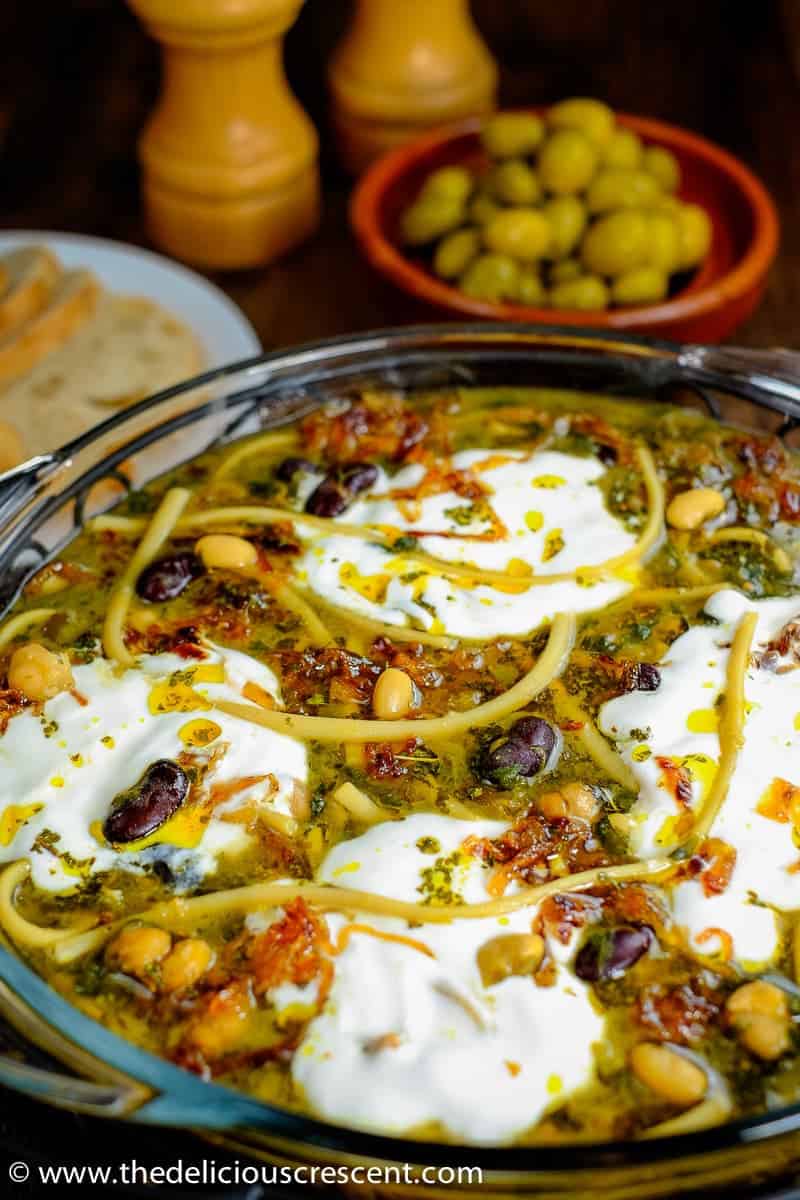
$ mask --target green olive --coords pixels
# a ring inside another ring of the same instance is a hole
[[[481,140],[486,151],[493,158],[499,159],[512,158],[532,154],[540,144],[544,133],[544,126],[542,120],[534,114],[521,112],[506,112],[494,115],[486,122],[481,133]]]
[[[679,234],[679,251],[678,270],[686,270],[699,264],[706,256],[711,246],[712,234],[711,222],[706,211],[696,204],[681,204],[676,214]]]
[[[622,127],[615,129],[610,139],[602,149],[602,161],[604,166],[627,169],[637,169],[641,164],[643,148],[640,137],[632,130]]]
[[[465,228],[453,232],[444,237],[437,247],[433,261],[433,268],[436,274],[445,279],[454,279],[461,275],[480,251],[481,239],[479,231],[471,228]]]
[[[486,185],[494,198],[508,205],[532,205],[538,200],[541,193],[540,183],[533,168],[520,159],[508,159],[494,166],[486,178]]]
[[[670,211],[650,210],[646,214],[648,233],[647,264],[669,275],[677,269],[680,257],[680,239],[677,221]]]
[[[572,195],[555,196],[547,201],[542,210],[551,227],[552,239],[549,251],[550,258],[560,259],[570,254],[580,240],[586,226],[587,216],[585,208],[581,200]]]
[[[490,302],[516,298],[520,269],[514,259],[506,255],[494,253],[488,253],[479,256],[469,265],[459,281],[459,287],[468,296],[474,299]]]
[[[639,170],[606,167],[599,171],[589,186],[586,197],[587,206],[590,213],[595,214],[621,208],[648,206],[661,195],[661,188],[654,176]]]
[[[598,100],[587,98],[570,98],[556,104],[548,111],[548,122],[552,128],[578,130],[598,147],[604,147],[612,137],[615,125],[614,113],[609,106]]]
[[[682,203],[675,195],[667,193],[662,193],[647,207],[652,211],[665,212],[675,216],[682,206]]]
[[[463,201],[448,197],[432,196],[419,198],[404,213],[401,220],[401,235],[404,243],[413,246],[423,245],[449,232],[463,222],[464,206]]]
[[[483,225],[487,223],[501,210],[501,206],[485,191],[479,191],[473,198],[468,207],[469,218],[474,224]]]
[[[540,277],[534,268],[528,267],[521,270],[519,276],[516,297],[517,302],[523,305],[531,307],[544,307],[547,301],[547,293]]]
[[[583,268],[580,262],[574,258],[565,258],[555,262],[550,266],[549,275],[551,285],[568,282],[579,278],[583,273]]]
[[[540,180],[546,189],[559,195],[577,193],[587,187],[594,173],[597,163],[597,150],[591,141],[577,129],[557,129],[545,141],[539,153],[538,162]]]
[[[474,188],[475,181],[471,172],[465,168],[453,165],[440,168],[432,172],[425,180],[419,199],[444,198],[466,202]]]
[[[584,238],[581,249],[582,262],[587,271],[605,276],[616,276],[647,263],[649,224],[645,214],[635,210],[622,210],[601,216],[590,228]]]
[[[610,298],[608,287],[602,279],[593,275],[584,275],[576,279],[558,284],[551,289],[549,296],[550,305],[554,308],[590,311],[599,311],[608,307]]]
[[[552,231],[549,221],[542,213],[534,209],[510,208],[500,212],[485,226],[483,234],[484,241],[488,249],[499,254],[508,255],[523,262],[534,262],[547,253],[552,239]]]
[[[657,146],[648,146],[644,151],[642,159],[642,169],[657,179],[664,190],[668,192],[675,192],[680,184],[681,175],[679,163],[674,154],[665,148]]]
[[[615,303],[622,305],[634,305],[660,301],[666,296],[668,288],[668,276],[664,271],[652,266],[642,266],[620,275],[612,283],[612,298]]]

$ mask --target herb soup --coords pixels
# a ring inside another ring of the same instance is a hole
[[[92,521],[59,558],[31,579],[0,630],[0,922],[9,941],[63,996],[113,1031],[192,1071],[278,1104],[357,1129],[481,1145],[596,1140],[692,1130],[800,1098],[797,976],[800,953],[800,587],[797,582],[800,481],[796,459],[774,438],[715,423],[692,411],[567,392],[501,388],[405,394],[369,391],[335,401],[299,421],[202,455]]]

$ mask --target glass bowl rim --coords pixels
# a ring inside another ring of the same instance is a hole
[[[691,1133],[642,1140],[516,1145],[476,1145],[459,1141],[418,1140],[355,1129],[266,1103],[222,1085],[201,1079],[109,1031],[64,999],[17,954],[0,943],[0,977],[40,1018],[93,1056],[153,1090],[154,1095],[138,1119],[167,1126],[190,1127],[198,1131],[249,1130],[314,1149],[364,1160],[438,1166],[460,1160],[497,1175],[555,1174],[604,1167],[644,1166],[672,1159],[727,1150],[792,1134],[800,1130],[800,1102]],[[268,352],[215,368],[162,391],[119,412],[49,454],[32,459],[0,477],[0,491],[7,481],[43,466],[64,464],[74,455],[140,416],[183,394],[247,371],[273,367],[287,372],[302,366],[331,367],[341,355],[364,354],[364,371],[383,365],[370,357],[388,353],[402,363],[404,356],[452,341],[454,355],[471,344],[482,342],[498,350],[528,345],[548,346],[568,358],[584,348],[623,362],[633,359],[678,360],[681,345],[649,336],[605,330],[499,322],[450,322],[390,327],[328,338]],[[770,381],[762,366],[758,382],[738,391],[752,400]],[[211,411],[217,402],[211,400],[189,410],[192,416]],[[707,373],[713,385],[730,386],[724,374]],[[155,441],[163,427],[156,425],[147,431]]]

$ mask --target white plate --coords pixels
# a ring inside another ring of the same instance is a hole
[[[44,244],[57,254],[67,268],[83,267],[92,270],[107,289],[119,293],[143,296],[155,301],[191,328],[205,349],[204,369],[225,364],[260,353],[262,348],[255,330],[241,311],[220,289],[195,272],[158,254],[123,243],[101,238],[36,230],[0,232],[0,255],[25,244]]]

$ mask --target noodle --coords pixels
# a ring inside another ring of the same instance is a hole
[[[542,575],[520,575],[452,562],[421,551],[397,552],[397,560],[425,567],[447,578],[494,584],[524,592],[533,586],[545,586],[580,579],[584,581],[598,580],[643,558],[656,542],[663,529],[664,507],[664,494],[650,450],[641,445],[636,451],[648,498],[649,510],[646,525],[635,545],[625,552],[597,565],[579,568],[575,571]],[[267,506],[244,506],[214,508],[189,514],[177,521],[178,529],[197,529],[223,522],[277,523],[288,521],[339,536],[358,537],[392,551],[398,538],[379,529]],[[142,519],[134,517],[120,517],[110,514],[95,518],[91,527],[100,530],[112,530],[118,532],[133,532],[142,528]]]
[[[32,626],[44,624],[60,610],[44,608],[37,608],[18,614],[7,621],[0,629],[0,648],[4,647]]]
[[[297,434],[292,431],[273,431],[256,436],[242,445],[235,448],[227,454],[212,477],[212,483],[229,475],[245,460],[254,455],[280,449],[280,450],[293,448],[298,442]]]
[[[331,644],[334,640],[333,636],[311,606],[285,581],[277,580],[272,576],[261,574],[259,579],[278,603],[298,617],[306,627],[315,645],[324,646]]]
[[[441,649],[454,649],[462,639],[429,633],[411,626],[394,625],[365,615],[335,603],[327,598],[315,596],[315,602],[355,628],[396,642],[415,643]]]
[[[311,716],[277,711],[257,710],[235,702],[215,700],[216,707],[234,716],[271,729],[320,742],[361,742],[394,741],[415,737],[434,738],[455,736],[502,719],[521,708],[547,687],[564,668],[573,643],[576,624],[574,614],[557,614],[553,620],[547,645],[534,667],[505,693],[473,709],[451,713],[441,717],[394,721]]]
[[[718,767],[704,805],[691,830],[691,836],[699,840],[707,836],[726,798],[742,744],[745,715],[744,682],[750,655],[751,644],[757,623],[757,613],[749,612],[742,617],[730,648],[726,674],[726,686],[719,725],[720,758]]]
[[[85,926],[82,921],[74,924],[68,928],[55,928],[43,927],[30,922],[21,916],[14,905],[14,895],[17,888],[29,874],[30,866],[27,861],[19,861],[9,866],[0,876],[0,924],[11,939],[17,944],[30,949],[50,949],[67,938],[81,935]]]
[[[154,923],[178,933],[196,933],[200,922],[230,915],[279,907],[296,898],[301,898],[320,911],[361,912],[404,920],[414,924],[448,924],[455,920],[497,918],[536,904],[551,895],[566,894],[590,887],[636,879],[653,878],[674,870],[676,866],[671,860],[660,858],[614,866],[595,868],[557,879],[482,903],[437,906],[396,900],[379,894],[307,882],[289,883],[263,882],[185,899],[175,898],[113,923],[70,938],[60,937],[53,945],[54,958],[62,965],[96,949],[130,919]],[[0,919],[5,920],[5,913],[0,910]]]
[[[181,512],[190,498],[191,492],[182,488],[172,488],[165,494],[148,527],[145,534],[112,593],[105,616],[102,639],[104,652],[108,658],[117,660],[125,666],[134,666],[135,660],[125,645],[123,633],[125,618],[132,598],[136,580],[141,572],[155,556],[170,535]]]
[[[655,545],[663,532],[665,503],[664,490],[658,475],[656,465],[651,452],[645,445],[636,447],[636,455],[642,474],[648,501],[648,516],[643,530],[635,545],[623,553],[597,566],[581,568],[574,574],[582,578],[595,578],[618,570],[643,559]]]
[[[578,703],[568,692],[560,680],[554,680],[551,686],[554,698],[557,715],[563,715],[569,721],[580,723],[580,728],[574,732],[594,762],[613,779],[634,794],[638,793],[639,785],[634,774],[618,753],[608,743],[589,716],[583,711]]]

